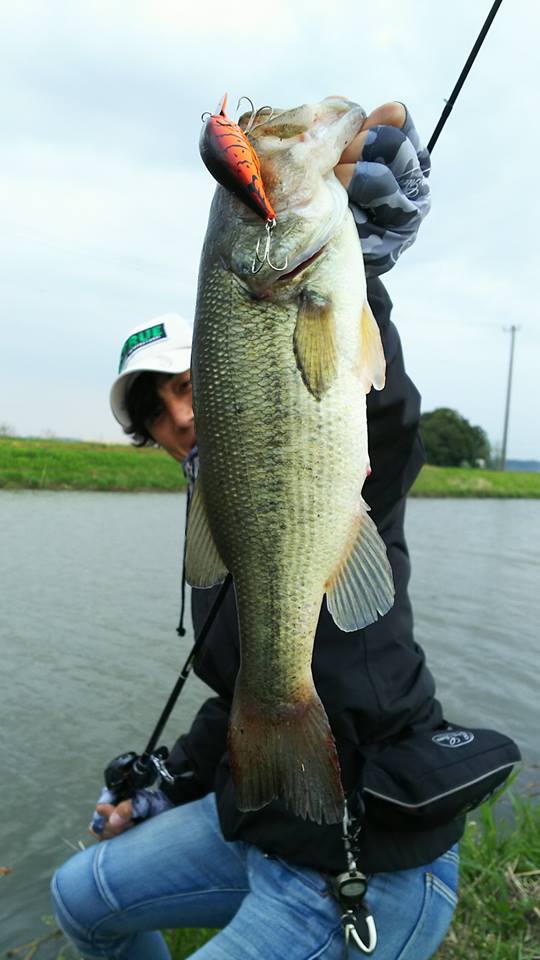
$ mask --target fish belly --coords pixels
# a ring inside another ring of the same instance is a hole
[[[332,300],[338,357],[337,378],[320,401],[308,391],[299,370],[292,345],[299,304],[251,300],[221,263],[210,264],[201,282],[193,354],[194,399],[200,460],[199,480],[210,528],[222,560],[233,576],[239,613],[241,661],[231,719],[231,757],[238,805],[243,809],[257,808],[283,792],[297,813],[318,820],[337,821],[342,815],[342,796],[337,759],[328,722],[313,685],[311,663],[314,636],[326,586],[350,545],[362,507],[361,492],[367,460],[365,396],[358,378],[359,320],[362,307],[363,269],[360,256],[357,279],[346,270],[350,282],[341,295],[334,281]],[[266,765],[261,761],[264,745],[274,739],[273,754]],[[341,272],[330,256],[325,267],[331,279]],[[326,277],[315,274],[312,280],[319,293]]]

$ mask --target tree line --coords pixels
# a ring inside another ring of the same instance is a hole
[[[420,430],[426,451],[427,463],[438,466],[485,466],[491,464],[491,449],[487,434],[480,426],[473,426],[455,410],[448,408],[438,408],[421,415]]]

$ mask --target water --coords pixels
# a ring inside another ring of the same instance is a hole
[[[185,500],[179,495],[19,492],[1,492],[0,497],[0,578],[2,601],[0,612],[0,737],[3,787],[0,864],[14,868],[11,876],[0,878],[0,950],[44,933],[40,916],[50,913],[48,882],[53,869],[85,835],[106,761],[127,749],[142,749],[191,646],[191,631],[180,641],[175,632],[179,609],[180,565]],[[540,763],[537,652],[537,626],[540,621],[540,503],[533,501],[448,501],[411,500],[406,525],[413,564],[412,595],[415,609],[417,640],[425,647],[447,718],[474,725],[494,726],[511,734],[519,743],[529,765]],[[186,729],[208,691],[192,676],[173,714],[165,743]]]

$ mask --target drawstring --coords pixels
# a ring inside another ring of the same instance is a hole
[[[188,456],[183,460],[181,465],[187,484],[187,493],[183,552],[182,565],[181,588],[181,602],[179,623],[176,631],[179,637],[185,636],[186,632],[184,625],[186,584],[186,568],[187,536],[189,512],[195,481],[198,473],[198,450],[195,446]]]
[[[184,541],[182,565],[181,588],[181,602],[179,623],[177,629],[177,634],[181,637],[185,636],[186,632],[184,625],[186,582],[186,563],[187,541],[187,535],[189,511],[191,499],[191,491],[188,486],[186,505],[186,511],[184,537]]]

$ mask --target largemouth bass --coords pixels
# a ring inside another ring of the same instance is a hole
[[[269,258],[252,263],[262,227],[260,219],[223,186],[216,188],[201,260],[192,357],[193,392],[200,470],[190,512],[187,548],[187,580],[194,586],[209,587],[233,575],[239,618],[241,658],[229,725],[229,751],[237,805],[242,810],[258,809],[281,794],[296,814],[321,822],[336,822],[343,817],[343,793],[334,739],[311,673],[313,643],[323,597],[337,625],[346,632],[362,628],[388,611],[393,602],[393,581],[385,549],[360,494],[369,467],[365,393],[384,386],[385,362],[378,328],[367,303],[362,253],[346,193],[332,172],[344,149],[360,129],[366,114],[359,106],[341,98],[331,98],[280,113],[253,129],[251,138],[258,155],[266,190],[278,217]]]

